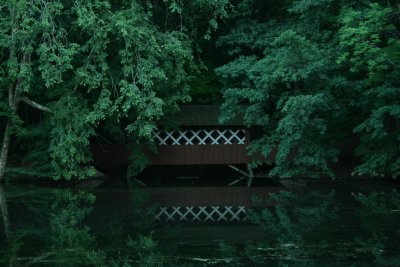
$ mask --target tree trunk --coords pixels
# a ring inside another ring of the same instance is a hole
[[[8,119],[6,127],[4,134],[3,143],[1,150],[0,159],[0,184],[3,182],[4,178],[4,174],[7,160],[10,142],[11,140],[11,132],[10,127],[11,129],[11,124],[10,119]]]
[[[4,191],[3,186],[4,185],[0,184],[0,204],[1,214],[5,232],[6,238],[8,242],[11,242],[12,233],[11,232],[11,226],[6,199]]]

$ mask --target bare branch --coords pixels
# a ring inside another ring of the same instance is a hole
[[[17,108],[19,98],[21,91],[20,85],[24,79],[23,77],[19,78],[18,77],[17,83],[14,90],[14,97],[15,105]],[[21,65],[27,65],[31,63],[31,54],[23,53],[22,59],[21,61]]]
[[[51,109],[47,107],[37,103],[33,101],[26,97],[20,97],[19,100],[20,101],[24,102],[33,107],[45,112],[52,113],[52,110]]]
[[[8,98],[9,96],[9,106],[13,111],[14,107],[14,100],[13,95],[14,95],[13,91],[14,89],[14,85],[11,81],[11,83],[9,87]]]

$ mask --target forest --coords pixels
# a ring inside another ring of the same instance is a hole
[[[281,178],[294,178],[299,176],[336,178],[332,169],[350,157],[354,163],[352,175],[364,177],[397,177],[400,172],[400,2],[396,0],[165,0],[81,0],[61,1],[39,0],[0,0],[0,130],[1,136],[0,181],[20,175],[60,179],[85,178],[94,174],[90,144],[94,142],[129,143],[134,149],[132,164],[137,172],[145,167],[142,148],[151,145],[153,132],[163,117],[178,111],[180,104],[212,104],[221,106],[221,123],[240,115],[248,128],[256,124],[263,132],[248,148],[249,155],[261,155],[252,165],[271,164],[270,175]],[[277,151],[274,160],[266,160],[272,151]]]

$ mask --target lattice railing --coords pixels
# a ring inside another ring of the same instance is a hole
[[[209,144],[213,145],[228,144],[245,144],[245,130],[243,129],[233,130],[229,129],[221,130],[214,129],[210,130],[199,130],[169,131],[161,130],[154,132],[153,136],[155,141],[159,145],[204,145]]]
[[[205,222],[209,221],[216,222],[230,222],[235,221],[239,222],[247,220],[246,209],[244,206],[195,206],[191,207],[161,207],[155,217],[155,221],[162,222]]]

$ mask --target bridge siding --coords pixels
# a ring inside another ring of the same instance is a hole
[[[179,145],[181,146],[174,145],[158,146],[158,154],[149,154],[150,158],[150,165],[195,165],[240,164],[249,164],[249,158],[246,153],[246,145],[241,145],[234,144],[230,145]]]
[[[246,152],[246,149],[250,141],[250,133],[248,129],[246,129],[246,138],[245,144],[241,145],[237,144],[201,145],[159,145],[157,155],[149,151],[146,152],[150,160],[150,165],[216,165],[239,164],[247,164],[251,161]],[[103,169],[112,171],[128,164],[130,152],[127,145],[123,144],[91,144],[91,150],[95,166]]]

